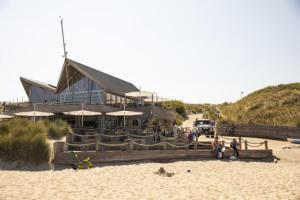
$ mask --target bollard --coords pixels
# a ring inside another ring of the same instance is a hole
[[[241,136],[239,136],[239,140],[240,150],[242,149],[242,140]]]
[[[265,145],[265,148],[267,151],[268,147],[268,141],[266,140],[264,141]]]
[[[245,150],[248,150],[247,140],[245,140]]]

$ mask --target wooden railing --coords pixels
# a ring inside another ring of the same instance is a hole
[[[73,136],[90,138],[93,137],[91,142],[85,143],[65,143],[66,147],[69,151],[69,147],[74,147],[81,150],[83,149],[87,150],[91,150],[102,151],[106,148],[110,148],[117,149],[125,151],[144,150],[156,149],[165,150],[183,149],[190,150],[199,150],[199,146],[200,147],[208,149],[212,149],[212,145],[209,141],[205,142],[199,142],[196,135],[196,141],[190,142],[188,144],[187,140],[180,138],[182,136],[174,137],[170,138],[159,135],[160,141],[157,140],[158,135],[156,134],[146,135],[148,136],[135,135],[129,133],[121,135],[104,135],[98,134],[92,135],[88,135],[72,134]],[[266,140],[262,142],[250,142],[246,140],[245,141],[242,137],[238,137],[239,150],[248,150],[250,146],[252,148],[256,148],[260,147],[264,145],[264,149],[268,150],[268,141]],[[223,147],[227,146],[227,148],[230,147],[230,142],[226,142],[233,139],[222,136],[224,140],[221,141]],[[105,138],[109,138],[113,141],[121,141],[117,139],[123,138],[124,142],[120,143],[111,143],[103,142]],[[155,143],[147,143],[146,140],[148,138],[152,138]],[[184,140],[184,143],[178,144],[179,139]]]

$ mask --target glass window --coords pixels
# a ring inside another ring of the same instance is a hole
[[[31,94],[30,99],[31,103],[42,103],[51,102],[55,102],[57,98],[57,95],[52,92],[41,88],[34,85],[32,85],[31,88]]]
[[[116,96],[115,95],[111,95],[111,104],[115,104],[116,102]]]
[[[112,97],[110,93],[107,93],[107,104],[110,105],[111,105],[112,100],[111,96]]]
[[[76,81],[70,85],[70,88],[68,92],[68,88],[64,89],[60,94],[60,101],[63,102],[84,102],[92,104],[103,104],[104,102],[104,91],[100,88],[91,80],[86,77],[85,77],[78,73],[73,79],[71,82],[73,82],[74,79]]]

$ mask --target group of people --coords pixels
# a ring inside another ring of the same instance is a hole
[[[224,145],[220,142],[218,137],[217,135],[214,139],[214,141],[212,143],[212,149],[216,152],[216,156],[218,159],[222,159],[224,157],[224,153],[226,149]],[[231,141],[230,146],[230,148],[233,150],[235,155],[233,155],[237,158],[239,158],[239,145],[236,139],[235,138]]]

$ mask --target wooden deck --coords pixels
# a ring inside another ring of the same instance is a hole
[[[92,163],[98,164],[105,163],[117,162],[140,161],[165,161],[177,159],[179,160],[192,159],[215,159],[215,152],[211,150],[144,150],[142,151],[131,151],[133,152],[125,151],[106,151],[102,152],[90,151],[81,151],[76,153],[81,160],[90,156]],[[272,150],[240,150],[240,159],[271,159],[273,156]],[[74,153],[72,152],[55,152],[53,163],[58,164],[72,164],[75,162]],[[225,159],[230,157],[234,153],[228,149],[224,154]]]

